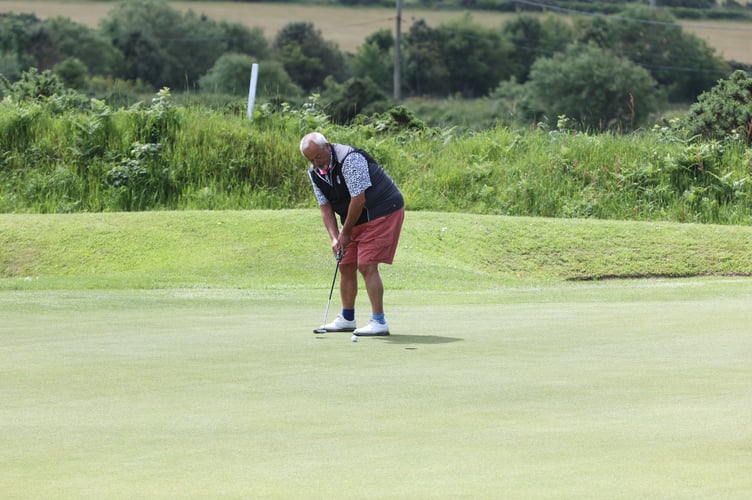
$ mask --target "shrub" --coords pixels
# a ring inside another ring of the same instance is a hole
[[[342,84],[338,84],[328,77],[326,90],[322,95],[327,111],[334,122],[340,124],[347,124],[356,116],[360,114],[367,115],[377,112],[383,112],[391,107],[391,101],[370,78],[351,78]]]
[[[743,138],[748,146],[752,137],[752,77],[743,71],[739,70],[733,73],[730,78],[721,80],[715,87],[699,96],[698,101],[692,105],[686,120],[686,127],[691,134],[710,138],[721,139],[729,137]]]
[[[40,73],[36,68],[32,68],[22,74],[19,80],[12,83],[6,81],[2,84],[6,87],[4,94],[10,96],[15,100],[21,101],[26,100],[36,100],[52,96],[56,94],[63,94],[65,91],[65,87],[61,79],[51,71],[47,70]]]
[[[58,76],[67,87],[80,90],[86,88],[88,70],[85,64],[80,59],[73,57],[71,57],[59,63],[53,68],[53,72]]]
[[[547,121],[552,126],[556,117],[563,115],[576,119],[584,128],[595,130],[604,130],[612,127],[631,129],[641,125],[657,107],[656,83],[646,70],[628,60],[596,46],[573,44],[564,53],[536,60],[531,70],[531,76],[526,85],[526,107],[536,119]]]
[[[210,71],[198,81],[201,89],[211,92],[243,96],[247,94],[249,86],[249,79],[255,59],[247,54],[229,53],[220,57]],[[259,64],[259,73],[257,88],[260,94],[273,97],[297,98],[302,94],[302,90],[292,80],[279,61],[265,61]]]

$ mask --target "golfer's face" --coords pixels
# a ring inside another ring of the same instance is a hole
[[[307,153],[306,157],[311,163],[314,167],[320,170],[328,170],[331,160],[330,147],[327,143],[327,145],[320,149],[317,147],[310,149]]]

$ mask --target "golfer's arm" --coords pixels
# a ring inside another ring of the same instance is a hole
[[[339,233],[338,226],[334,212],[331,203],[327,203],[320,206],[320,210],[322,219],[325,227],[332,241],[333,241],[339,237]]]
[[[346,219],[343,224],[341,231],[349,236],[353,228],[359,219],[366,202],[365,192],[351,198]]]

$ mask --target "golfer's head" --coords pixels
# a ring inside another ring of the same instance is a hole
[[[323,134],[317,132],[313,132],[304,136],[300,143],[300,150],[304,157],[316,168],[320,170],[328,170],[331,160],[331,155],[330,146]]]

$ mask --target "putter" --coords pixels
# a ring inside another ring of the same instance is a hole
[[[339,266],[339,264],[342,259],[342,254],[338,253],[336,257],[336,264],[333,278],[329,295],[325,311],[322,327],[313,330],[313,333],[326,333],[327,331],[323,326],[326,322],[332,298],[334,286],[335,284]]]

